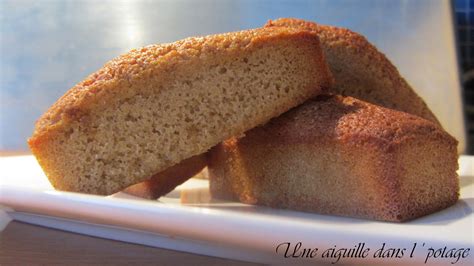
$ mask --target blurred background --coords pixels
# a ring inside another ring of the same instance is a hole
[[[462,86],[464,105],[465,120],[467,137],[467,144],[466,153],[470,154],[474,154],[474,0],[456,0],[453,1],[455,13],[455,25],[457,36],[457,44],[459,48],[459,61],[461,66]]]
[[[240,30],[262,26],[267,20],[282,17],[295,17],[348,28],[363,34],[393,61],[401,73],[436,114],[446,130],[460,141],[459,149],[465,153],[474,154],[474,13],[474,0],[351,0],[275,1],[186,0],[134,1],[89,1],[85,0],[69,1],[10,1],[0,0],[0,152],[27,151],[26,139],[32,134],[35,120],[52,104],[71,87],[99,68],[107,61],[133,48],[155,43],[171,42],[185,37]]]

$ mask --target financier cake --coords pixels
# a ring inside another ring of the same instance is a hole
[[[216,146],[209,152],[208,165],[211,193],[215,198],[237,200],[246,203],[318,213],[391,221],[405,221],[443,209],[455,203],[459,195],[459,186],[456,171],[458,167],[457,159],[456,140],[434,123],[410,114],[381,107],[350,97],[322,95],[272,120],[267,124],[248,131],[243,138],[232,138]]]
[[[59,190],[100,194],[110,194],[147,179],[190,157],[201,154],[220,142],[263,123],[331,87],[333,81],[321,49],[316,33],[296,28],[274,27],[185,39],[171,44],[153,45],[134,50],[108,62],[100,69],[72,88],[63,96],[37,121],[34,133],[28,142],[31,149],[54,187]]]
[[[339,94],[350,96],[375,104],[416,115],[438,124],[438,120],[425,103],[416,93],[400,74],[397,69],[389,60],[386,56],[382,53],[363,36],[348,29],[318,24],[300,19],[283,18],[267,22],[266,27],[291,27],[309,30],[318,34],[326,59],[333,74],[336,82],[333,90]]]
[[[333,89],[339,94],[352,96],[359,99],[389,108],[413,114],[439,124],[438,120],[425,103],[404,79],[390,60],[363,36],[350,30],[332,26],[322,25],[300,19],[283,18],[267,22],[266,27],[292,27],[311,31],[318,34],[327,62],[335,78],[335,85]],[[134,191],[136,195],[145,196],[146,191],[150,192],[154,190],[142,185],[142,193],[136,187]],[[153,179],[146,183],[151,187],[153,183]],[[156,196],[160,194],[151,193]]]

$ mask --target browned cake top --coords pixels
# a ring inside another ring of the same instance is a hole
[[[287,18],[282,18],[272,21],[273,20],[268,21],[265,27],[288,27],[299,28],[314,32],[329,42],[334,43],[336,42],[352,49],[356,50],[365,51],[365,53],[372,53],[378,56],[382,56],[373,45],[371,45],[365,37],[348,29],[333,26],[318,24],[312,22],[299,19]]]
[[[72,88],[63,96],[37,121],[35,131],[29,142],[32,142],[41,135],[58,127],[63,123],[67,123],[72,120],[77,120],[92,109],[101,110],[100,106],[107,105],[109,99],[127,98],[133,95],[133,84],[157,74],[163,76],[168,72],[173,71],[174,65],[186,61],[204,59],[208,55],[220,50],[225,50],[237,53],[243,50],[256,48],[270,39],[284,38],[290,35],[315,39],[315,34],[304,30],[284,27],[280,28],[265,28],[199,37],[193,37],[169,44],[150,45],[145,47],[133,50],[110,61],[100,69]]]
[[[270,20],[265,26],[270,28],[281,27],[286,27],[299,28],[317,33],[320,39],[327,58],[330,65],[336,64],[331,67],[336,79],[336,89],[339,88],[338,93],[355,97],[375,104],[413,114],[425,118],[439,125],[439,122],[423,100],[419,97],[407,82],[402,78],[397,69],[383,53],[382,53],[363,36],[348,29],[320,24],[299,19],[289,18],[281,18],[273,21]],[[363,90],[356,89],[356,82],[365,82],[363,86]],[[340,70],[341,67],[346,70]],[[345,68],[349,67],[349,71]],[[338,71],[342,71],[339,75]]]
[[[277,142],[286,143],[311,143],[315,140],[362,142],[370,141],[383,144],[398,144],[409,138],[420,138],[420,136],[431,136],[448,142],[453,145],[457,144],[456,140],[432,122],[410,114],[377,106],[354,98],[331,95],[323,95],[308,101],[304,104],[289,111],[276,119],[272,119],[269,123],[247,133],[253,137],[261,137],[262,141],[266,139],[271,139],[273,143]]]
[[[387,77],[392,77],[395,83],[398,76],[399,77],[398,71],[394,65],[373,45],[362,35],[345,28],[335,27],[336,26],[323,25],[312,22],[299,19],[285,18],[280,18],[280,19],[268,21],[265,27],[275,28],[276,27],[290,27],[303,29],[317,33],[319,37],[328,44],[326,45],[343,47],[350,50],[355,53],[362,52],[363,56],[370,58],[379,69],[383,69]]]

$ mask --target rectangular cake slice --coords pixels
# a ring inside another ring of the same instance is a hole
[[[405,221],[437,211],[452,205],[457,201],[459,194],[457,152],[457,141],[436,124],[416,116],[367,103],[350,97],[334,96],[319,96],[269,122],[265,125],[248,131],[242,139],[232,138],[220,144],[211,150],[208,162],[211,194],[214,198],[236,200],[246,203],[303,211],[389,221]]]
[[[152,45],[131,51],[109,62],[96,72],[72,88],[51,107],[37,122],[35,130],[29,141],[29,146],[54,187],[60,190],[100,194],[110,194],[142,181],[188,158],[203,153],[221,141],[257,126],[320,93],[323,89],[331,86],[333,81],[322,53],[317,35],[307,30],[279,27],[260,29],[185,39],[171,44]]]

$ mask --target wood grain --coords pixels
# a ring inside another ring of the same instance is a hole
[[[13,221],[0,234],[0,265],[46,265],[59,264],[88,265],[92,264],[101,265],[216,265],[256,265],[256,264],[198,255],[151,247],[92,237]]]
[[[27,150],[0,150],[0,157],[5,156],[19,156],[30,155],[32,154],[31,151]]]

